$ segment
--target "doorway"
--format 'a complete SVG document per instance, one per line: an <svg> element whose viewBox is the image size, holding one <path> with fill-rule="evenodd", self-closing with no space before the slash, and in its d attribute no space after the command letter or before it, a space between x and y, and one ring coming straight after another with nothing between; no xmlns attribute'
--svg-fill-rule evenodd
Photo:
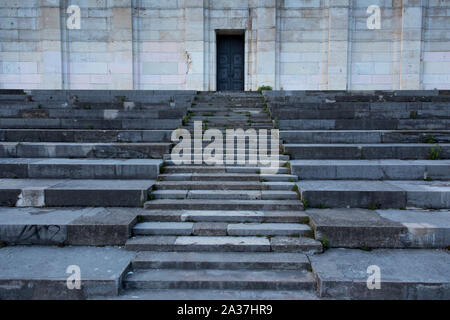
<svg viewBox="0 0 450 320"><path fill-rule="evenodd" d="M245 39L243 35L217 35L217 91L244 91L244 63L245 43Z"/></svg>

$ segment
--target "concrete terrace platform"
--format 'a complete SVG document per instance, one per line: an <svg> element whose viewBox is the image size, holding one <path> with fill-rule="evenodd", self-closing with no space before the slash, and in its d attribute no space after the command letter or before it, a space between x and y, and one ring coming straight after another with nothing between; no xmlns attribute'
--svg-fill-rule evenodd
<svg viewBox="0 0 450 320"><path fill-rule="evenodd" d="M450 300L450 255L448 251L442 250L396 250L382 249L370 251L343 249L331 249L323 254L311 256L312 269L318 280L318 291L319 297L345 299L384 299L439 300ZM381 277L381 290L369 290L366 285L369 275L367 271L368 267L373 265L380 267Z"/></svg>
<svg viewBox="0 0 450 320"><path fill-rule="evenodd" d="M297 176L302 180L359 180L422 180L426 179L439 180L450 180L450 160L441 160L437 161L431 160L403 160L390 159L386 160L291 160L292 173Z"/></svg>
<svg viewBox="0 0 450 320"><path fill-rule="evenodd" d="M133 226L136 224L138 215L143 209L131 208L96 208L92 207L76 208L14 208L0 207L0 242L8 244L23 245L89 245L93 246L100 245L124 245L131 235Z"/></svg>
<svg viewBox="0 0 450 320"><path fill-rule="evenodd" d="M0 205L6 206L29 207L64 207L76 206L141 207L144 201L148 199L148 195L150 190L155 183L154 180L82 180L57 179L0 179Z"/></svg>
<svg viewBox="0 0 450 320"><path fill-rule="evenodd" d="M96 296L104 296L109 297L118 295L122 278L126 272L134 255L119 248L109 247L96 248L92 247L64 247L66 248L36 246L30 247L17 246L15 247L7 247L0 249L0 299L24 299L28 300L57 299L86 299ZM66 273L67 268L72 265L79 266L81 273L81 290L67 290L67 279L72 274Z"/></svg>
<svg viewBox="0 0 450 320"><path fill-rule="evenodd" d="M441 209L450 208L450 182L446 181L386 181L330 180L302 180L297 183L302 196L306 200L309 207L317 208L321 207L344 208L350 207L353 208L388 208L399 209L410 207Z"/></svg>
<svg viewBox="0 0 450 320"><path fill-rule="evenodd" d="M310 224L315 233L315 238L326 242L327 247L341 248L450 248L450 210L376 210L354 209L310 209L305 212L310 218Z"/></svg>

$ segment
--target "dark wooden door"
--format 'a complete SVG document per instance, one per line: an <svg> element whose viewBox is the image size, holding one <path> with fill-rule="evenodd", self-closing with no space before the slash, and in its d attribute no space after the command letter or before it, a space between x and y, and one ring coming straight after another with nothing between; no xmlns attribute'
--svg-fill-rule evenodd
<svg viewBox="0 0 450 320"><path fill-rule="evenodd" d="M217 41L217 91L244 91L244 36L218 36Z"/></svg>

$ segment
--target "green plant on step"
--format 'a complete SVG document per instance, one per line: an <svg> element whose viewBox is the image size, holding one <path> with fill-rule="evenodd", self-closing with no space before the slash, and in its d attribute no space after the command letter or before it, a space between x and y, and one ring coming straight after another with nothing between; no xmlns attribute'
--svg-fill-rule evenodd
<svg viewBox="0 0 450 320"><path fill-rule="evenodd" d="M39 103L37 106L38 109L41 109L42 107L41 103L40 105Z"/></svg>
<svg viewBox="0 0 450 320"><path fill-rule="evenodd" d="M289 182L294 183L298 181L294 178L291 178L290 177Z"/></svg>
<svg viewBox="0 0 450 320"><path fill-rule="evenodd" d="M424 143L431 144L432 144L436 143L436 141L433 135L431 134L427 135L424 138Z"/></svg>
<svg viewBox="0 0 450 320"><path fill-rule="evenodd" d="M430 152L427 158L427 160L439 160L441 158L442 150L440 146L438 144L436 147L432 147L430 148Z"/></svg>
<svg viewBox="0 0 450 320"><path fill-rule="evenodd" d="M306 198L304 197L301 198L301 199L303 206L304 210L307 210L308 208L308 202Z"/></svg>
<svg viewBox="0 0 450 320"><path fill-rule="evenodd" d="M285 168L291 169L291 165L290 162L286 162L283 166Z"/></svg>
<svg viewBox="0 0 450 320"><path fill-rule="evenodd" d="M372 202L371 204L370 202L369 209L370 210L372 210L373 211L381 208L381 205L376 202Z"/></svg>
<svg viewBox="0 0 450 320"><path fill-rule="evenodd" d="M362 245L360 249L364 251L370 252L371 250L372 252L372 249L366 245L364 245L366 244Z"/></svg>
<svg viewBox="0 0 450 320"><path fill-rule="evenodd" d="M411 119L416 119L418 115L418 112L416 111L411 111L409 117Z"/></svg>
<svg viewBox="0 0 450 320"><path fill-rule="evenodd" d="M324 210L322 209L326 209L326 206L322 204L319 204L318 208Z"/></svg>
<svg viewBox="0 0 450 320"><path fill-rule="evenodd" d="M274 129L279 129L279 119L278 117L274 119L273 123Z"/></svg>
<svg viewBox="0 0 450 320"><path fill-rule="evenodd" d="M429 182L430 182L434 180L432 178L427 176L428 177L424 177L424 181Z"/></svg>
<svg viewBox="0 0 450 320"><path fill-rule="evenodd" d="M205 113L201 115L205 117L210 117L214 115L213 113Z"/></svg>
<svg viewBox="0 0 450 320"><path fill-rule="evenodd" d="M0 244L0 249L8 246L8 243L4 241L1 241Z"/></svg>
<svg viewBox="0 0 450 320"><path fill-rule="evenodd" d="M260 86L257 91L258 91L261 95L263 91L271 91L273 90L271 86L270 86L262 85L264 86Z"/></svg>
<svg viewBox="0 0 450 320"><path fill-rule="evenodd" d="M263 182L268 182L268 180L263 178L262 179L261 177L260 182L265 183Z"/></svg>
<svg viewBox="0 0 450 320"><path fill-rule="evenodd" d="M330 248L330 243L328 239L325 235L321 235L320 239L318 240L320 241L322 245L323 251L324 252Z"/></svg>

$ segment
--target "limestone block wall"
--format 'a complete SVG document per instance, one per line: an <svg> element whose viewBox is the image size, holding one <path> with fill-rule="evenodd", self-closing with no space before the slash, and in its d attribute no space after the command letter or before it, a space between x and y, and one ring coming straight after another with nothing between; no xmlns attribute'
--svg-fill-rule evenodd
<svg viewBox="0 0 450 320"><path fill-rule="evenodd" d="M450 75L448 70L450 70L450 1L446 0L429 0L428 5L424 10L424 24L423 37L424 41L423 48L423 56L422 81L423 89L450 89Z"/></svg>
<svg viewBox="0 0 450 320"><path fill-rule="evenodd" d="M335 90L450 89L450 0L154 0L0 0L0 88L51 89L131 89L216 90L216 60L217 34L240 34L245 36L245 90L254 90L265 84L279 90ZM68 7L74 5L81 8L80 29L67 27ZM369 6L380 8L380 28L368 28Z"/></svg>
<svg viewBox="0 0 450 320"><path fill-rule="evenodd" d="M353 0L352 4L350 22L350 58L349 89L356 90L363 90L369 87L373 89L386 90L400 89L400 62L402 27L402 10L401 1L383 0L373 0L369 1ZM372 4L380 7L381 11L381 29L368 29L367 24L367 8Z"/></svg>
<svg viewBox="0 0 450 320"><path fill-rule="evenodd" d="M61 19L61 29L65 32L61 32L62 44L63 82L64 89L133 89L133 62L132 39L131 0L116 1L100 0L90 1L82 0L61 0L61 16L65 17L66 8L70 5L78 5L81 10L81 29L66 29L66 19Z"/></svg>
<svg viewBox="0 0 450 320"><path fill-rule="evenodd" d="M27 0L1 0L0 5L0 88L27 88L32 89L45 87L50 88L61 88L61 73L59 11L58 6L52 6L51 1Z"/></svg>
<svg viewBox="0 0 450 320"><path fill-rule="evenodd" d="M279 87L285 90L296 90L300 85L306 90L319 90L327 88L327 72L328 50L327 42L329 21L327 10L323 10L321 0L305 1L286 0L280 10L280 42L279 75L280 82Z"/></svg>

